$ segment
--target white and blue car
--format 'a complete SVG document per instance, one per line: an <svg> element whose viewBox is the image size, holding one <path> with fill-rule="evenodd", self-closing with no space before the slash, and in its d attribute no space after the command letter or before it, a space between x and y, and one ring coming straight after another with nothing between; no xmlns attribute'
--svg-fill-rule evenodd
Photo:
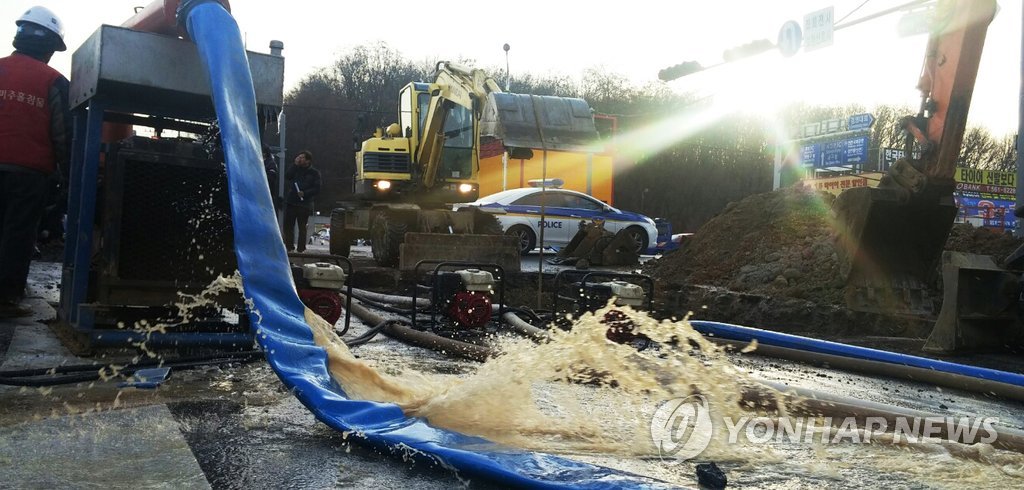
<svg viewBox="0 0 1024 490"><path fill-rule="evenodd" d="M539 247L540 228L542 224L541 213L542 201L544 205L544 246L557 248L567 246L579 229L582 222L604 221L605 230L615 233L625 228L636 243L636 250L640 253L653 252L652 246L658 244L658 232L654 220L640 214L619 210L583 193L569 190L553 188L528 187L508 190L483 197L472 203L458 204L454 207L473 206L483 208L494 213L506 234L518 236L522 255Z"/></svg>

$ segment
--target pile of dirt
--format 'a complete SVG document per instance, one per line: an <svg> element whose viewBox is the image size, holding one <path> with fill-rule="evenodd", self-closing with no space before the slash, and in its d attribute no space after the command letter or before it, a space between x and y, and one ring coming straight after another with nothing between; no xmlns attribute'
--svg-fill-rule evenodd
<svg viewBox="0 0 1024 490"><path fill-rule="evenodd" d="M833 197L829 194L802 188L787 188L778 191L750 196L738 202L732 203L720 214L703 225L683 248L656 261L649 262L645 270L659 283L668 285L683 284L711 285L747 293L805 299L823 304L835 304L842 300L842 283L838 276L839 261L834 248L834 236L829 225L829 212Z"/></svg>
<svg viewBox="0 0 1024 490"><path fill-rule="evenodd" d="M818 305L843 305L844 282L840 276L835 234L830 211L834 196L805 188L787 188L776 191L751 196L729 205L724 211L701 227L681 249L645 265L645 272L653 277L659 285L672 289L681 285L707 285L742 293L769 297L799 299ZM1007 234L968 225L955 225L945 249L994 256L1000 261L1024 242Z"/></svg>
<svg viewBox="0 0 1024 490"><path fill-rule="evenodd" d="M945 250L993 256L998 264L1023 244L1024 240L1015 238L1009 233L1005 233L989 228L976 228L968 224L956 224L952 229L945 246Z"/></svg>

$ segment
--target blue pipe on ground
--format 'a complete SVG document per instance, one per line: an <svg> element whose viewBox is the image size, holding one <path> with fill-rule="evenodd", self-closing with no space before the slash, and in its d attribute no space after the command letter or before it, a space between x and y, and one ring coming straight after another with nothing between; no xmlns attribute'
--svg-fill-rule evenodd
<svg viewBox="0 0 1024 490"><path fill-rule="evenodd" d="M267 355L267 359L284 384L322 422L339 431L351 432L370 446L457 471L464 477L488 479L505 485L544 488L663 488L669 486L657 480L551 455L517 450L479 438L433 427L422 420L407 418L397 405L349 399L328 372L326 351L315 344L310 327L304 322L304 308L293 287L286 252L278 228L262 164L254 90L241 36L235 20L220 4L213 1L187 2L179 12L208 72L225 153L237 258L246 294L251 303L250 316L255 335Z"/></svg>
<svg viewBox="0 0 1024 490"><path fill-rule="evenodd" d="M754 340L761 344L819 353L888 363L962 375L1024 387L1024 375L1008 372L874 349L747 327L716 322L692 320L691 325L700 333L726 339L748 342Z"/></svg>

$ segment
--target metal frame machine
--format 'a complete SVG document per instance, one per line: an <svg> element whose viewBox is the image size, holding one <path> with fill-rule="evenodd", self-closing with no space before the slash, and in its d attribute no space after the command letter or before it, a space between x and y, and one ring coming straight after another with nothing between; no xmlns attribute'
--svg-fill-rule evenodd
<svg viewBox="0 0 1024 490"><path fill-rule="evenodd" d="M218 301L222 307L198 308L183 319L173 305L206 289L217 276L232 276L236 268L224 162L216 144L217 127L208 80L194 45L176 36L103 25L73 54L70 95L74 126L64 263L58 320L91 344L145 343L149 346L231 345L252 346L246 314L232 315L231 311L242 312L243 302L236 290ZM275 121L283 103L283 59L280 55L281 43L273 42L270 54L247 52L262 128ZM131 126L153 127L156 137L132 136ZM166 129L207 137L161 138ZM157 31L146 20L144 10L136 28ZM178 2L154 2L160 9ZM166 320L158 329L132 327L151 327Z"/></svg>

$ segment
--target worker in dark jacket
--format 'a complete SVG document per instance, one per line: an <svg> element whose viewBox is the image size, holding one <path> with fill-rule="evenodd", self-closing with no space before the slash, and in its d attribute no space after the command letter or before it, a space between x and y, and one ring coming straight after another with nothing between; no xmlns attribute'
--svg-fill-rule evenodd
<svg viewBox="0 0 1024 490"><path fill-rule="evenodd" d="M48 65L54 51L66 51L63 24L50 10L39 6L28 9L16 22L17 30L13 43L16 52L0 60L0 318L27 316L32 311L20 304L23 297L40 221L53 179L66 180L70 150L71 123L68 105L68 80Z"/></svg>
<svg viewBox="0 0 1024 490"><path fill-rule="evenodd" d="M285 174L286 182L286 192L284 222L284 238L286 247L289 252L295 250L301 253L305 251L307 242L307 227L308 219L314 208L314 199L319 194L321 186L321 177L319 171L312 166L313 156L309 151L301 151ZM294 229L297 225L299 241L295 242Z"/></svg>
<svg viewBox="0 0 1024 490"><path fill-rule="evenodd" d="M275 157L270 146L264 144L262 147L262 153L265 171L272 200L275 212L280 208L281 202L279 195L279 168Z"/></svg>

